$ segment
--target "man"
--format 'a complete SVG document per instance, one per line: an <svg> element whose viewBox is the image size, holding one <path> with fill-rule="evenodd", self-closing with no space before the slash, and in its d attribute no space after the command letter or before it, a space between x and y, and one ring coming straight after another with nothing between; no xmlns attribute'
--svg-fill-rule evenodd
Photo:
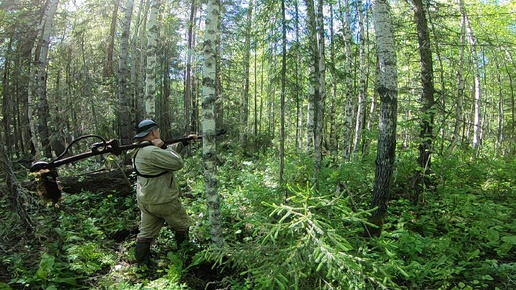
<svg viewBox="0 0 516 290"><path fill-rule="evenodd" d="M188 240L189 224L189 218L179 198L179 191L173 172L183 168L184 164L180 152L190 142L172 144L169 149L160 138L160 130L158 124L152 120L143 120L138 124L135 137L137 142L149 142L153 144L137 149L132 152L133 167L137 175L137 203L141 213L141 222L136 240L135 251L135 257L138 265L148 265L150 261L150 244L159 233L165 221L175 232L175 238L178 246ZM191 140L195 139L197 135L190 135Z"/></svg>

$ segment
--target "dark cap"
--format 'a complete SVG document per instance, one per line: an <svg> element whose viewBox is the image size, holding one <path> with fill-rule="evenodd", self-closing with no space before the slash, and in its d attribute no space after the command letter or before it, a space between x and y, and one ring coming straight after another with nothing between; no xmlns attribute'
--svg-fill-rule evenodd
<svg viewBox="0 0 516 290"><path fill-rule="evenodd" d="M155 121L148 119L141 121L138 125L136 129L136 133L138 133L133 137L136 138L142 138L146 136L153 130L159 128L158 124Z"/></svg>

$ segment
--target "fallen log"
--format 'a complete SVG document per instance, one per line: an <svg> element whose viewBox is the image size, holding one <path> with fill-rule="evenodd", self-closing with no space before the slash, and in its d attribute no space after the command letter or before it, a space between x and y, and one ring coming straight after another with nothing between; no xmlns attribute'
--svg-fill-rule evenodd
<svg viewBox="0 0 516 290"><path fill-rule="evenodd" d="M58 183L65 194L78 194L84 191L110 193L116 193L117 195L126 196L134 194L134 184L135 178L131 176L132 172L132 168L123 168L125 169L107 170L103 170L90 173L84 173L79 175L69 176L58 176ZM37 182L35 179L23 184L24 187L31 191L36 191Z"/></svg>

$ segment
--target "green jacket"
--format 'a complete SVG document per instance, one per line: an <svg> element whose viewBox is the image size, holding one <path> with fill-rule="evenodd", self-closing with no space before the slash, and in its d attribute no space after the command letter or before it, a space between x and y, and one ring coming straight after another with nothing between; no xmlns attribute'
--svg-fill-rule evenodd
<svg viewBox="0 0 516 290"><path fill-rule="evenodd" d="M160 204L169 202L179 197L179 190L175 179L174 172L183 168L184 164L181 156L175 149L179 151L184 147L179 142L175 147L171 145L172 148L162 149L151 145L134 150L131 154L133 159L133 165L140 174L145 176L137 175L136 191L138 201L145 204Z"/></svg>

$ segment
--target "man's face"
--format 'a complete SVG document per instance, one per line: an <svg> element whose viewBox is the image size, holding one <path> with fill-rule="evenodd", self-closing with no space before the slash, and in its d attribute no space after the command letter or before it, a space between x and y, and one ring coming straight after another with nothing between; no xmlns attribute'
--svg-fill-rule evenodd
<svg viewBox="0 0 516 290"><path fill-rule="evenodd" d="M154 139L161 139L160 136L160 130L158 127L156 130L155 128L152 132L153 136L154 134Z"/></svg>

